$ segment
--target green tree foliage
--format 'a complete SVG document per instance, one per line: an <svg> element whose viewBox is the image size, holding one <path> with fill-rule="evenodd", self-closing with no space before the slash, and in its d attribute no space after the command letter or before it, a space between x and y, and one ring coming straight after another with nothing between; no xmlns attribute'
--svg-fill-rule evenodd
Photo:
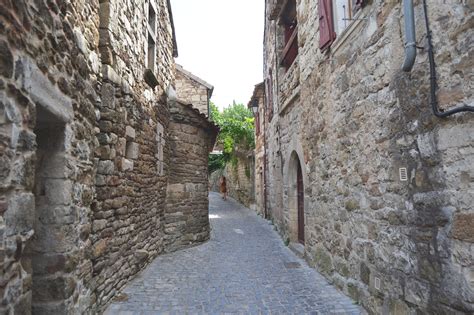
<svg viewBox="0 0 474 315"><path fill-rule="evenodd" d="M209 167L211 171L211 158L212 160L212 168L219 166L225 167L225 164L230 161L235 162L237 161L236 154L236 149L243 150L251 150L255 148L254 127L254 118L252 112L247 107L242 104L238 104L234 103L220 112L216 105L211 102L210 105L210 118L220 129L220 131L217 142L223 147L223 154L220 158L214 157L210 158Z"/></svg>

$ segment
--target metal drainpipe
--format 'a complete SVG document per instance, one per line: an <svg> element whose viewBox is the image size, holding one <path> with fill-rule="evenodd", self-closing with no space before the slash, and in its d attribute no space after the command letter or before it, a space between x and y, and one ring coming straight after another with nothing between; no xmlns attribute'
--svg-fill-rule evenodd
<svg viewBox="0 0 474 315"><path fill-rule="evenodd" d="M403 0L403 8L405 24L405 59L402 68L402 70L406 72L410 72L414 65L416 57L416 39L415 26L414 13L413 0Z"/></svg>
<svg viewBox="0 0 474 315"><path fill-rule="evenodd" d="M432 40L431 31L429 25L429 23L426 0L423 0L423 5L425 20L425 25L427 34L428 48L428 56L430 68L430 102L433 112L436 117L443 118L447 117L460 112L474 112L474 106L470 106L466 105L457 107L446 111L440 111L438 106L438 102L436 93L437 87L437 81L436 72Z"/></svg>
<svg viewBox="0 0 474 315"><path fill-rule="evenodd" d="M263 186L264 194L263 198L264 200L264 218L268 219L267 200L267 143L266 145L267 138L266 140L267 132L267 126L266 112L267 110L265 105L267 101L266 99L266 95L264 94L263 115L263 139L264 150L263 167L263 177L264 184L263 182L264 188Z"/></svg>

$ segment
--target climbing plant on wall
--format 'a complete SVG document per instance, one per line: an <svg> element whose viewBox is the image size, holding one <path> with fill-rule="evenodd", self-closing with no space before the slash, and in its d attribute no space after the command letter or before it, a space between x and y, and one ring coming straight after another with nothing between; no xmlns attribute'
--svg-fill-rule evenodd
<svg viewBox="0 0 474 315"><path fill-rule="evenodd" d="M235 103L221 111L220 111L214 103L210 103L211 120L221 129L218 138L218 145L222 148L223 154L220 156L211 156L209 160L209 168L218 169L216 166L220 166L225 167L225 164L229 162L236 163L237 159L237 150L244 151L253 150L255 146L254 131L254 118L252 113L245 105Z"/></svg>

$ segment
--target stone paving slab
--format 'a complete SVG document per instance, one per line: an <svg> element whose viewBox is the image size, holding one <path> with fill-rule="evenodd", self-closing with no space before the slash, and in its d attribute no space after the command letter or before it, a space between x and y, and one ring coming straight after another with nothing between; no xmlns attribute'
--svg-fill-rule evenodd
<svg viewBox="0 0 474 315"><path fill-rule="evenodd" d="M160 256L144 271L129 284L123 291L128 297L127 301L113 303L106 311L105 315L148 314L360 314L365 312L349 298L327 282L325 278L299 258L284 245L280 237L269 223L251 211L231 199L224 201L215 193L210 193L210 204L211 240L203 245Z"/></svg>

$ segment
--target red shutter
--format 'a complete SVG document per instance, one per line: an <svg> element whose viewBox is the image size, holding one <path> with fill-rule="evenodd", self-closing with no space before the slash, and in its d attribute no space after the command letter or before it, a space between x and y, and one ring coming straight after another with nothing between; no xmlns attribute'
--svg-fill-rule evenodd
<svg viewBox="0 0 474 315"><path fill-rule="evenodd" d="M255 119L256 135L257 136L259 136L260 132L260 115L261 114L257 113Z"/></svg>
<svg viewBox="0 0 474 315"><path fill-rule="evenodd" d="M267 113L268 121L271 121L273 116L273 81L272 72L270 69L269 76L266 80L267 96Z"/></svg>
<svg viewBox="0 0 474 315"><path fill-rule="evenodd" d="M323 50L327 49L334 40L336 36L334 29L333 23L332 4L332 0L319 0L319 26L320 36L319 49Z"/></svg>

